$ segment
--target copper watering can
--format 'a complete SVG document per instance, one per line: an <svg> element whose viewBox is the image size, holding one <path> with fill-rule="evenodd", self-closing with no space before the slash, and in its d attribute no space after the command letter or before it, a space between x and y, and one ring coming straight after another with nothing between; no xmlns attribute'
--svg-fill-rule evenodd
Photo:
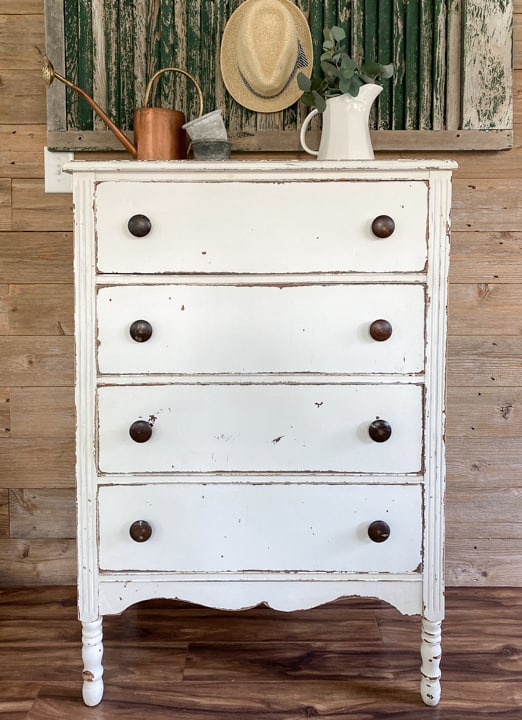
<svg viewBox="0 0 522 720"><path fill-rule="evenodd" d="M144 103L145 107L134 109L134 132L135 144L120 130L96 102L83 90L64 77L57 73L49 59L45 57L43 62L42 73L48 87L56 78L81 95L118 139L133 158L140 160L173 160L186 158L187 152L185 131L181 128L185 123L185 116L181 111L157 107L147 107L151 90L154 83L161 74L168 71L178 72L189 78L194 84L198 93L199 101L199 118L203 113L203 97L202 92L197 82L188 72L179 68L170 67L161 69L154 74L147 84Z"/></svg>

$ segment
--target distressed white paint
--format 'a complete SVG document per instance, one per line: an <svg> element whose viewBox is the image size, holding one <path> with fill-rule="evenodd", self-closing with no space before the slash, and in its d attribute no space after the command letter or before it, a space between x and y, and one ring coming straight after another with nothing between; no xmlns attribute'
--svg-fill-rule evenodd
<svg viewBox="0 0 522 720"><path fill-rule="evenodd" d="M98 679L83 691L87 705L101 699L101 616L147 598L177 597L215 607L238 609L262 602L289 611L324 603L344 595L376 596L405 612L423 615L422 697L430 705L439 699L440 622L443 615L444 371L450 182L451 162L297 163L74 163L76 308L79 609L84 628L84 656L88 678ZM408 331L402 336L399 318L396 337L404 339L404 358L386 341L376 361L367 337L367 303L373 314L384 297L390 313L407 304ZM135 360L127 338L129 318L117 319L144 306L158 314L160 345L144 345L142 360ZM180 330L169 315L165 290L202 304ZM143 242L131 237L125 228L129 215L151 211L156 234ZM380 212L397 218L392 244L372 238L367 225ZM368 438L368 420L387 415L394 429L389 442L377 444ZM139 545L128 539L128 524L149 514L154 529L151 540ZM138 445L129 438L128 425L140 415L154 422L151 441ZM373 544L364 535L371 520L389 518L392 534L386 543ZM306 315L306 331L332 347L332 354L292 338L292 331ZM221 304L253 348L245 350L216 310ZM419 364L418 337L425 326L424 372L411 373ZM199 343L202 362L192 348L176 356L176 344ZM425 318L419 321L418 300L407 301L426 292ZM347 208L342 223L328 207ZM346 326L349 353L337 336ZM102 275L95 271L96 238ZM280 346L264 353L263 344Z"/></svg>
<svg viewBox="0 0 522 720"><path fill-rule="evenodd" d="M134 285L101 287L97 299L99 371L104 374L145 373L323 373L343 374L352 373L420 373L424 371L424 285L345 285L229 286L223 285L197 286L172 284L158 285ZM151 338L145 342L134 342L129 332L130 325L137 319L147 319L153 329ZM392 325L392 336L386 341L375 341L370 334L370 324L381 317Z"/></svg>
<svg viewBox="0 0 522 720"><path fill-rule="evenodd" d="M433 622L423 617L422 619L421 642L421 656L422 660L421 667L421 695L424 702L428 705L433 706L437 705L440 699L441 693L440 679L441 675L440 669L441 651L441 621Z"/></svg>
<svg viewBox="0 0 522 720"><path fill-rule="evenodd" d="M463 0L465 34L463 40L462 128L467 129L475 128L484 129L507 129L513 127L512 58L512 39L513 5L512 0Z"/></svg>
<svg viewBox="0 0 522 720"><path fill-rule="evenodd" d="M102 273L137 273L262 273L366 271L417 271L424 269L426 258L426 233L427 189L424 182L361 183L347 186L345 182L271 182L269 177L257 182L226 183L220 182L175 182L155 182L145 187L132 182L116 183L103 182L97 187L95 200L98 232L97 264ZM390 239L377 239L371 231L372 220L382 214L393 215L397 227ZM143 238L134 238L127 229L128 218L137 213L147 215L153 224L150 234Z"/></svg>
<svg viewBox="0 0 522 720"><path fill-rule="evenodd" d="M316 385L285 383L214 384L210 381L206 383L151 385L105 386L98 390L98 426L99 470L104 473L219 472L326 472L417 473L422 469L422 386L418 384L320 384ZM379 443L370 439L368 427L377 417L388 421L393 429L389 440ZM138 419L152 423L152 437L146 442L138 443L131 439L128 428Z"/></svg>
<svg viewBox="0 0 522 720"><path fill-rule="evenodd" d="M99 489L100 569L113 571L240 572L256 570L262 572L360 572L415 573L421 562L422 530L421 525L422 489L420 485L401 486L327 485L244 484L236 483L205 486L161 484L153 487L147 485L107 486ZM389 541L373 543L368 536L368 527L373 520L384 520L392 527ZM129 535L130 524L139 519L148 521L153 529L152 537L145 543L136 543Z"/></svg>

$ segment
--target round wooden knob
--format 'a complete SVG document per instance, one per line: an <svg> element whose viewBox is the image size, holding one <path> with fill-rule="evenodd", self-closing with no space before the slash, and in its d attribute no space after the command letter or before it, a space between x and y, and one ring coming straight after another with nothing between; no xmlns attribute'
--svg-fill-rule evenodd
<svg viewBox="0 0 522 720"><path fill-rule="evenodd" d="M129 231L133 236L138 237L143 237L147 235L152 229L152 225L150 219L146 216L142 214L136 214L131 217L128 222L128 227Z"/></svg>
<svg viewBox="0 0 522 720"><path fill-rule="evenodd" d="M136 342L145 342L149 340L152 335L152 325L148 321L144 320L135 320L131 325L129 329L129 333L132 339Z"/></svg>
<svg viewBox="0 0 522 720"><path fill-rule="evenodd" d="M140 420L133 422L129 429L130 436L135 442L139 443L143 443L149 440L152 434L152 427L150 423L144 420Z"/></svg>
<svg viewBox="0 0 522 720"><path fill-rule="evenodd" d="M140 543L145 542L151 538L152 534L152 528L150 524L146 521L142 520L138 520L133 522L129 529L129 533L132 539L136 542Z"/></svg>
<svg viewBox="0 0 522 720"><path fill-rule="evenodd" d="M387 441L391 437L392 431L391 425L385 420L378 419L369 424L369 435L373 441L381 443Z"/></svg>
<svg viewBox="0 0 522 720"><path fill-rule="evenodd" d="M375 236L379 238L386 238L390 237L393 233L395 229L395 223L393 219L389 216L385 215L380 215L375 218L372 223L372 231Z"/></svg>
<svg viewBox="0 0 522 720"><path fill-rule="evenodd" d="M368 535L370 539L374 542L379 543L385 542L390 536L390 527L385 521L379 520L371 523L368 528Z"/></svg>
<svg viewBox="0 0 522 720"><path fill-rule="evenodd" d="M387 320L383 319L378 319L371 323L369 331L372 338L375 340L380 342L388 340L392 334L392 326Z"/></svg>

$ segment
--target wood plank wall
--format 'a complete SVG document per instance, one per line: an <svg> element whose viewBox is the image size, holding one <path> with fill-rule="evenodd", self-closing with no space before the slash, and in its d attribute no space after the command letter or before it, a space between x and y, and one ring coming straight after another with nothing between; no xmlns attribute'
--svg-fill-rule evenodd
<svg viewBox="0 0 522 720"><path fill-rule="evenodd" d="M43 149L46 137L45 93L35 46L44 47L43 0L1 0L0 19L0 585L75 583L73 401L72 215L71 195L44 193ZM447 580L452 585L522 585L522 83L522 0L515 0L515 146L511 151L453 153L461 166L455 175L449 325Z"/></svg>

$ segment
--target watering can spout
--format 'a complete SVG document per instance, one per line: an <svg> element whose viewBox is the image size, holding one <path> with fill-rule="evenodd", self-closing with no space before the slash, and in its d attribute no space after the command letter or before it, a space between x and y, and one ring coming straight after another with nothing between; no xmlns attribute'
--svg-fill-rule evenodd
<svg viewBox="0 0 522 720"><path fill-rule="evenodd" d="M86 92L64 77L57 73L49 59L45 57L43 62L42 73L48 87L56 78L68 87L74 90L84 98L89 105L94 111L103 121L123 145L133 158L136 158L138 154L136 147L129 139L115 124L102 109Z"/></svg>
<svg viewBox="0 0 522 720"><path fill-rule="evenodd" d="M180 111L161 108L137 108L134 112L134 126L135 144L122 132L95 101L86 92L63 76L57 73L49 59L45 56L43 60L42 73L48 87L56 79L75 91L83 97L89 105L117 138L133 158L140 160L169 160L182 158L186 156L185 132L182 128L185 122L185 115ZM145 103L147 105L152 84L161 73L168 70L179 72L186 76L193 81L198 92L200 107L200 117L203 112L203 97L200 87L191 75L185 71L178 68L164 68L155 73L147 85Z"/></svg>

